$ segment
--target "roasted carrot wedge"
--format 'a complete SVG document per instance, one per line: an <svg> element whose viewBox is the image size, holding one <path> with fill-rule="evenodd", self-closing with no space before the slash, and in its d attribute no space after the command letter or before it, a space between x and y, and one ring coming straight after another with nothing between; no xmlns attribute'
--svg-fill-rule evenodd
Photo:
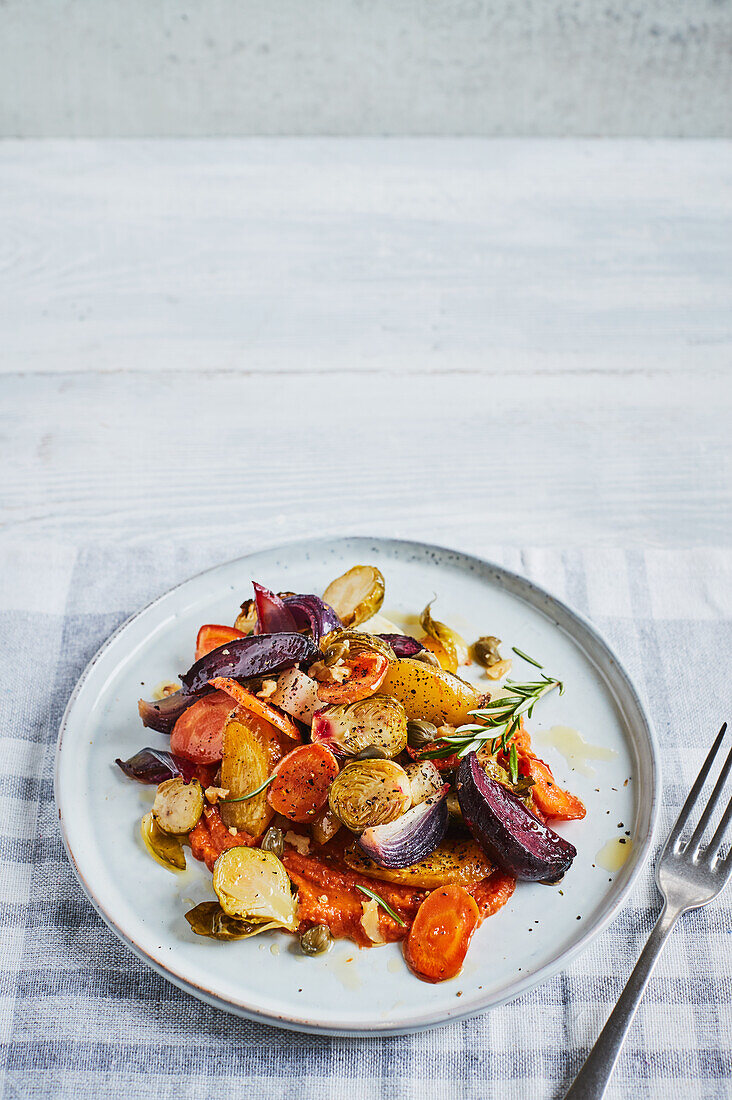
<svg viewBox="0 0 732 1100"><path fill-rule="evenodd" d="M195 661L199 660L210 652L232 641L245 636L243 632L234 627L218 624L204 624L200 629L197 636L195 656Z"/></svg>
<svg viewBox="0 0 732 1100"><path fill-rule="evenodd" d="M457 886L445 886L432 891L421 905L405 942L404 953L407 964L417 977L428 982L435 983L455 977L461 970L473 933L480 922L480 912L474 899L464 888Z"/></svg>
<svg viewBox="0 0 732 1100"><path fill-rule="evenodd" d="M548 764L531 754L526 754L519 757L519 774L528 776L534 780L534 785L531 789L533 800L540 811L546 816L567 820L584 818L586 814L585 806L577 796L558 787Z"/></svg>
<svg viewBox="0 0 732 1100"><path fill-rule="evenodd" d="M332 752L323 744L300 745L292 751L277 765L276 775L267 792L267 800L275 811L295 822L308 822L327 804L329 789L339 770L337 761Z"/></svg>
<svg viewBox="0 0 732 1100"><path fill-rule="evenodd" d="M297 727L287 715L246 689L235 680L227 677L215 677L208 682L215 688L227 692L240 706L268 722L290 739L300 743L302 737Z"/></svg>
<svg viewBox="0 0 732 1100"><path fill-rule="evenodd" d="M381 653L365 652L345 661L349 674L343 682L324 682L319 684L317 691L319 699L328 704L344 704L366 698L375 693L386 676L389 668L389 659Z"/></svg>

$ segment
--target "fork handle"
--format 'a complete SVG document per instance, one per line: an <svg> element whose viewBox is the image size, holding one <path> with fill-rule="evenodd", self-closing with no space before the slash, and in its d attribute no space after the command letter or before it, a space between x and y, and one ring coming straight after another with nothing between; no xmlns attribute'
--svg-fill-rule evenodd
<svg viewBox="0 0 732 1100"><path fill-rule="evenodd" d="M668 936L680 914L681 910L671 910L665 905L659 917L617 1003L574 1082L565 1096L565 1100L600 1100L604 1095L623 1043L656 962Z"/></svg>

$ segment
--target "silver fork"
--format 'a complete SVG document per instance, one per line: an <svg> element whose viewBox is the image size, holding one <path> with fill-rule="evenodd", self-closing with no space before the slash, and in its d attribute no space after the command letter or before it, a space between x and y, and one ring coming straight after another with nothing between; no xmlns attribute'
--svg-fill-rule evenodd
<svg viewBox="0 0 732 1100"><path fill-rule="evenodd" d="M718 734L664 847L656 867L656 882L664 901L661 913L616 1006L610 1016L573 1084L565 1096L565 1100L602 1100L625 1038L658 957L679 916L689 910L703 906L719 895L732 875L732 851L722 858L720 852L725 832L732 817L732 798L728 804L710 841L702 848L703 834L710 824L732 768L732 750L728 755L711 795L689 839L684 843L682 834L700 800L700 796L726 732L726 722Z"/></svg>

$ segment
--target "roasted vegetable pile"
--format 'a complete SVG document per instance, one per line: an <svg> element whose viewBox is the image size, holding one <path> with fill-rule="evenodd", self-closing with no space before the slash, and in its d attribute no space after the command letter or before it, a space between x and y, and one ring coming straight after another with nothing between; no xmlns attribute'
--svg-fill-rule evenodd
<svg viewBox="0 0 732 1100"><path fill-rule="evenodd" d="M138 702L143 725L169 737L169 744L144 748L119 766L127 777L158 788L139 829L146 848L158 863L174 872L186 867L185 845L213 871L213 898L184 914L193 933L221 940L243 939L272 928L298 934L303 953L314 957L328 950L334 938L346 936L363 946L404 939L405 960L418 978L435 983L458 974L475 928L510 897L517 878L555 884L569 870L577 851L548 825L548 820L584 817L583 803L557 786L547 765L533 754L524 721L542 696L563 686L543 673L531 684L504 680L512 663L500 655L500 639L486 634L469 644L426 606L418 619L424 635L413 639L381 614L386 582L378 568L358 564L330 583L323 596L275 593L257 583L232 625L206 624L198 631L193 665L180 677L181 688L166 686L155 700ZM475 662L493 685L490 695L459 676L460 667Z"/></svg>

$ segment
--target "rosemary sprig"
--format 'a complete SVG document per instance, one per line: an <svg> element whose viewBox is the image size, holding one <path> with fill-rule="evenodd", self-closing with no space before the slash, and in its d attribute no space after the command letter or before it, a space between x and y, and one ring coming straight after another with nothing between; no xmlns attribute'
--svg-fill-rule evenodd
<svg viewBox="0 0 732 1100"><path fill-rule="evenodd" d="M454 754L460 759L474 751L480 751L489 741L491 754L496 754L499 750L508 755L514 736L518 732L523 714L530 718L538 700L551 691L558 688L561 696L565 688L562 682L542 674L542 680L523 684L507 680L505 686L506 695L499 699L490 701L481 708L468 712L479 722L466 724L457 728L454 734L448 734L440 739L446 744L437 749L421 754L421 758L446 758Z"/></svg>
<svg viewBox="0 0 732 1100"><path fill-rule="evenodd" d="M406 923L391 907L382 897L370 889L359 884L355 884L357 889L373 900L386 911L388 915L392 917L400 926L405 927Z"/></svg>
<svg viewBox="0 0 732 1100"><path fill-rule="evenodd" d="M217 801L224 803L233 803L247 800L262 792L264 790L272 783L276 776L276 773L274 773L258 787L254 790L243 796L235 798L222 798Z"/></svg>

